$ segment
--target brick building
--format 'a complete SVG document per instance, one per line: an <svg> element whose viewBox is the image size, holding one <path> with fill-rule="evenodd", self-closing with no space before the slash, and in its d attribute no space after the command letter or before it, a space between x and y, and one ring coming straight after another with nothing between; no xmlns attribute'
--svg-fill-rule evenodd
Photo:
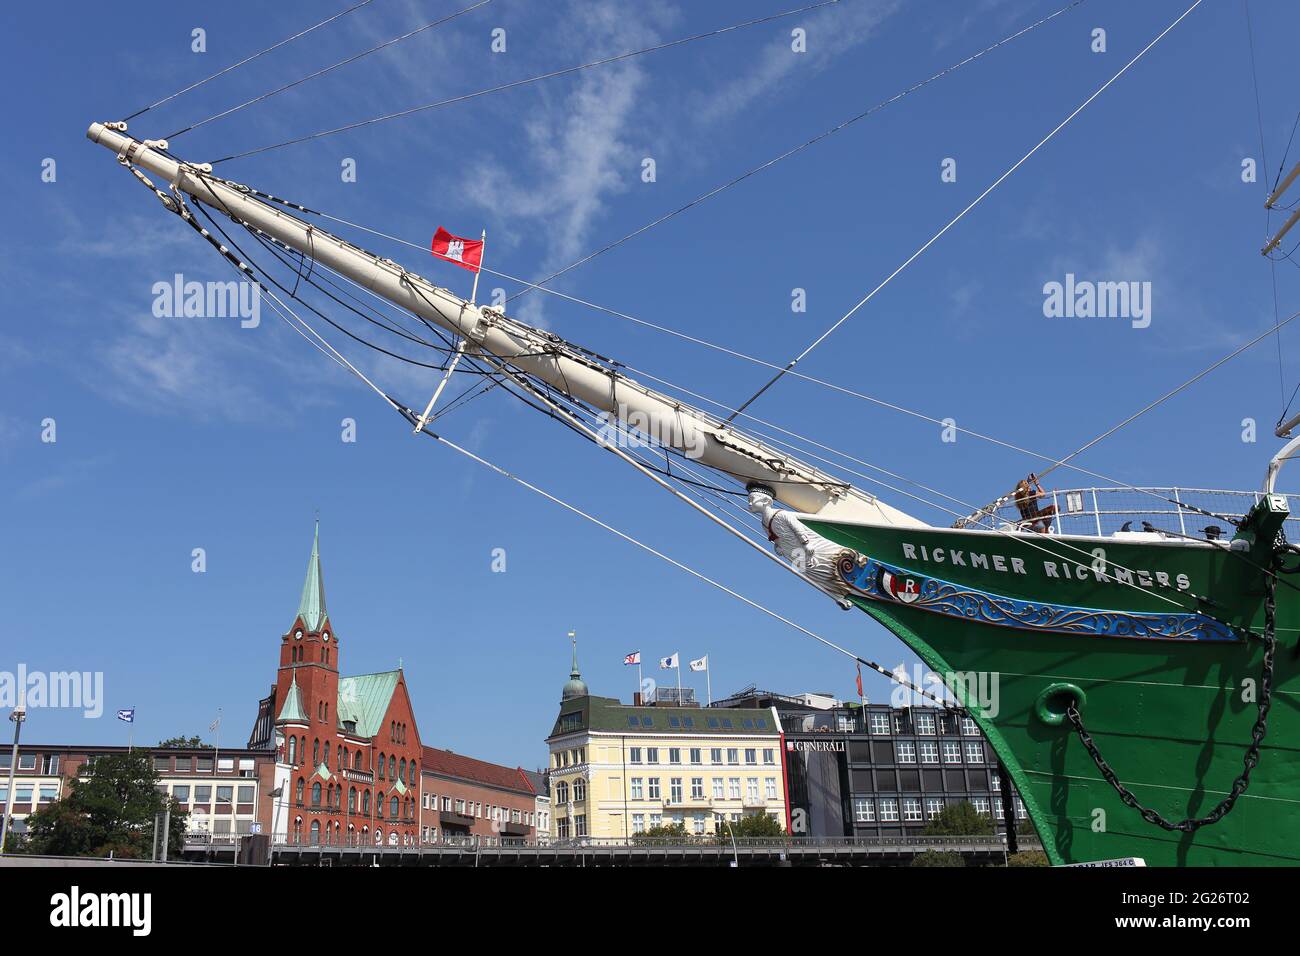
<svg viewBox="0 0 1300 956"><path fill-rule="evenodd" d="M466 842L493 844L500 842L537 843L538 811L537 794L527 772L518 767L510 768L440 749L424 747L421 764L423 793L420 812L421 841L428 844Z"/></svg>
<svg viewBox="0 0 1300 956"><path fill-rule="evenodd" d="M274 839L305 843L415 845L419 831L421 741L402 669L350 677L340 677L341 640L333 628L326 606L317 530L300 601L292 626L280 639L279 671L271 694L262 700L248 748L275 750L278 798L272 814Z"/></svg>

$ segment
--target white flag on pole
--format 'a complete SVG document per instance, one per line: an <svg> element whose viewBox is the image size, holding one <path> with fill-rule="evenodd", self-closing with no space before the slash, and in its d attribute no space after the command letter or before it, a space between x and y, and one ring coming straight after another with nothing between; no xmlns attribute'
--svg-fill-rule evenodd
<svg viewBox="0 0 1300 956"><path fill-rule="evenodd" d="M660 659L659 665L661 669L671 669L679 667L679 654L675 652L673 655L666 657Z"/></svg>
<svg viewBox="0 0 1300 956"><path fill-rule="evenodd" d="M708 656L706 655L699 659L690 661L689 666L692 671L699 672L708 670Z"/></svg>

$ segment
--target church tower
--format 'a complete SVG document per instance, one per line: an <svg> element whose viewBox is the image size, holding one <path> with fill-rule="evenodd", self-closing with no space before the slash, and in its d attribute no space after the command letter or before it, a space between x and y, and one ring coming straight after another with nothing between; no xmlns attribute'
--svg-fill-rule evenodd
<svg viewBox="0 0 1300 956"><path fill-rule="evenodd" d="M337 706L339 677L338 642L327 612L319 547L319 526L318 522L298 609L291 627L282 637L275 699L280 702L277 724L284 725L286 737L298 736L299 741L291 747L291 762L314 769L329 762L328 746L335 738L338 726Z"/></svg>

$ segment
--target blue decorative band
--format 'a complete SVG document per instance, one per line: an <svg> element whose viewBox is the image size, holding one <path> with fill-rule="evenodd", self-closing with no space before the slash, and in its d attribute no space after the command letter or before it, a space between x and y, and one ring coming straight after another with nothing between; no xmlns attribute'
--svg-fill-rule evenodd
<svg viewBox="0 0 1300 956"><path fill-rule="evenodd" d="M989 593L883 564L876 560L846 549L835 561L838 575L851 591L874 600L896 603L939 614L994 626L1080 635L1187 641L1233 642L1242 640L1230 627L1199 613L1148 613L1098 610L1027 601Z"/></svg>

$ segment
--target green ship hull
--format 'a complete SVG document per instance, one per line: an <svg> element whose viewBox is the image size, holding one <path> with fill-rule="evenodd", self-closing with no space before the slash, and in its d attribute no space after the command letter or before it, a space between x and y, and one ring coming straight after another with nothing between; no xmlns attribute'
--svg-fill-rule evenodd
<svg viewBox="0 0 1300 956"><path fill-rule="evenodd" d="M1139 857L1149 865L1296 865L1300 860L1300 660L1297 656L1300 594L1284 580L1276 588L1277 648L1266 739L1247 791L1221 821L1189 833L1162 830L1125 804L1101 774L1063 713L1061 684L1083 691L1082 718L1104 758L1139 801L1172 821L1205 815L1222 800L1240 773L1255 721L1265 645L1239 631L1264 632L1264 576L1252 562L1266 563L1285 510L1256 542L1246 533L1250 550L1233 554L1224 546L1185 541L1150 542L972 530L863 526L805 516L806 526L853 553L916 576L1011 600L1088 610L1090 632L1054 630L1042 615L1014 621L970 603L943 611L880 594L849 593L850 600L898 636L937 674L950 679L960 700L976 675L996 689L994 706L985 711L969 698L972 713L1012 777L1051 862L1061 864ZM1212 614L1212 631L1189 638L1141 636L1130 617L1185 612Z"/></svg>

